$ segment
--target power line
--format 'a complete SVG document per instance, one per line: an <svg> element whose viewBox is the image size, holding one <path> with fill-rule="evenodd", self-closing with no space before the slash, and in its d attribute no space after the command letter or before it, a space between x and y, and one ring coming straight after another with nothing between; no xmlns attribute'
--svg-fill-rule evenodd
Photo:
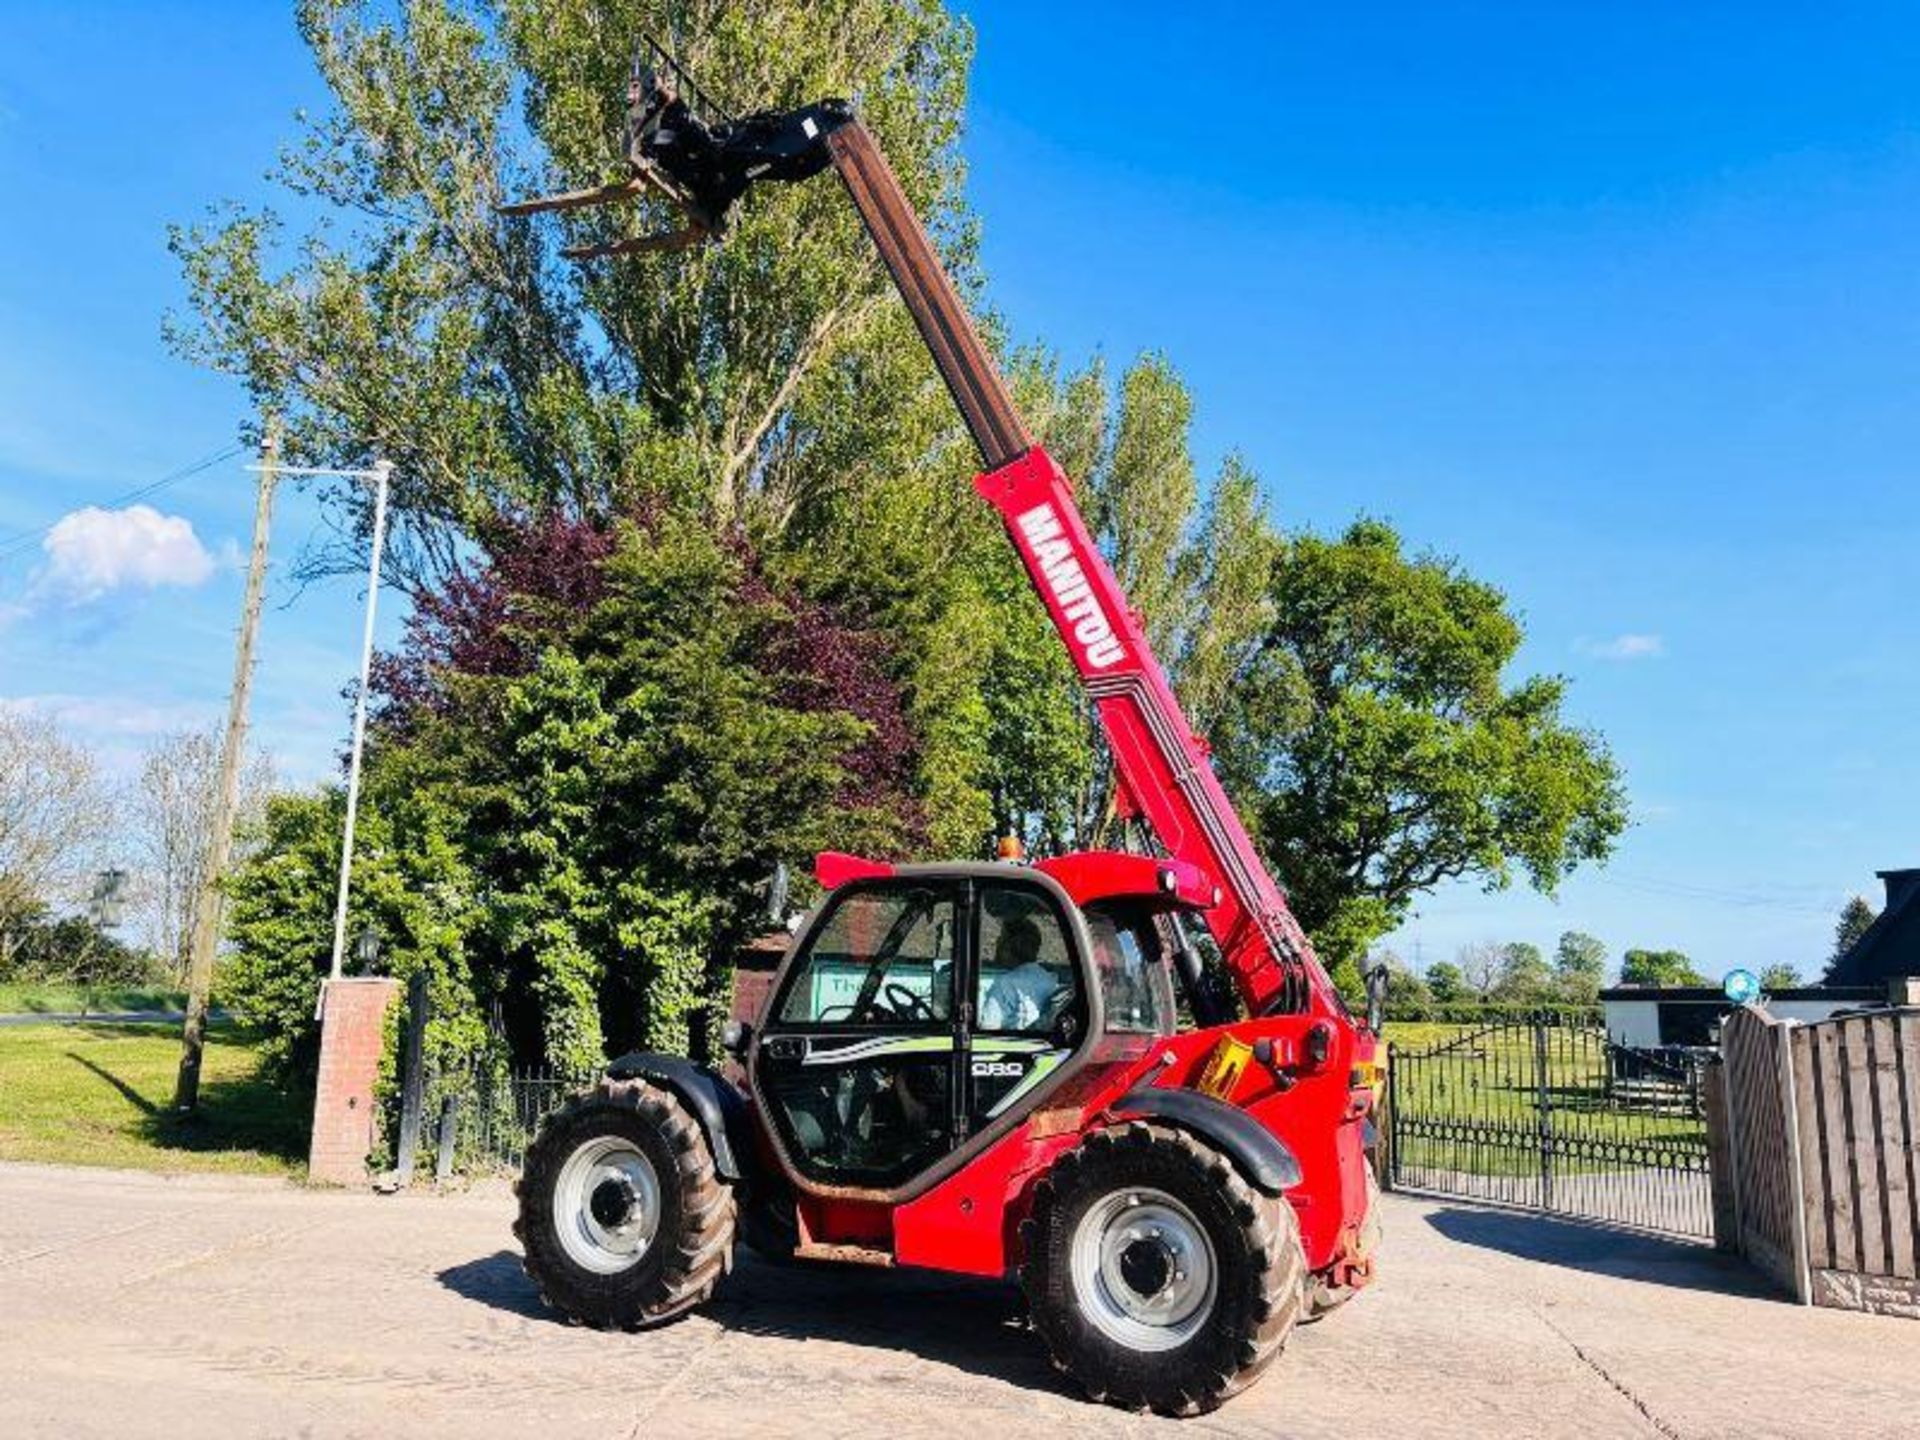
<svg viewBox="0 0 1920 1440"><path fill-rule="evenodd" d="M1648 877L1617 875L1595 875L1592 879L1603 885L1673 898L1715 903L1736 908L1771 910L1808 914L1834 914L1833 907L1808 901L1797 901L1781 897L1778 893L1741 891Z"/></svg>
<svg viewBox="0 0 1920 1440"><path fill-rule="evenodd" d="M139 501L243 453L246 447L238 443L189 464L106 502L93 502L101 508L119 508ZM0 563L27 551L54 529L59 522L55 521L37 529L18 532L0 541Z"/></svg>

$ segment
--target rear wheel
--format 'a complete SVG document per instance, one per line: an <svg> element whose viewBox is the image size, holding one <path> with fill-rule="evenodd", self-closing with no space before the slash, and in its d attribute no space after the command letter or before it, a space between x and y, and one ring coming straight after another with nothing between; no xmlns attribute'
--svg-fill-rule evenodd
<svg viewBox="0 0 1920 1440"><path fill-rule="evenodd" d="M514 1229L524 1248L526 1268L547 1303L576 1321L602 1328L640 1328L670 1321L704 1301L730 1266L735 1217L732 1191L717 1178L711 1150L699 1125L671 1093L640 1080L606 1080L549 1115L529 1149L518 1186L520 1210Z"/></svg>
<svg viewBox="0 0 1920 1440"><path fill-rule="evenodd" d="M1186 1416L1212 1409L1247 1386L1278 1356L1297 1317L1304 1291L1304 1264L1292 1209L1284 1200L1255 1191L1223 1155L1185 1132L1139 1122L1093 1133L1056 1163L1038 1187L1033 1214L1023 1228L1022 1281L1037 1329L1058 1365L1098 1401Z"/></svg>

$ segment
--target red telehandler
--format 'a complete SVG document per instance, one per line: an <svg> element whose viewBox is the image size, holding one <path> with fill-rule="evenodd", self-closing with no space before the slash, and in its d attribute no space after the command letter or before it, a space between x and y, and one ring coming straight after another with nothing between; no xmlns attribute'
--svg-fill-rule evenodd
<svg viewBox="0 0 1920 1440"><path fill-rule="evenodd" d="M1294 1323L1337 1305L1370 1279L1377 1225L1369 1139L1380 1082L1377 990L1364 1025L1351 1018L1245 833L1054 461L1033 442L895 176L849 104L835 100L737 118L722 113L657 45L647 43L628 88L627 182L507 207L513 213L576 208L656 190L685 213L683 229L568 252L580 260L719 240L730 209L757 182L799 182L832 167L864 220L986 463L975 487L998 512L1096 707L1115 761L1118 814L1153 836L1152 853L1086 852L1021 863L897 864L827 853L816 864L825 895L790 944L757 1025L730 1024L723 1043L744 1069L745 1088L682 1057L632 1053L547 1119L526 1155L516 1230L544 1299L574 1320L606 1328L666 1323L704 1301L730 1266L736 1234L770 1257L918 1267L1018 1280L1053 1358L1097 1400L1176 1415L1205 1412L1249 1385L1279 1353Z"/></svg>

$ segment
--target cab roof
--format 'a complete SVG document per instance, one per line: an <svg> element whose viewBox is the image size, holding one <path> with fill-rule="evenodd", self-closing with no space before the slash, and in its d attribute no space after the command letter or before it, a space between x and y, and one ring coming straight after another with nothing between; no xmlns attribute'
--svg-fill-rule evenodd
<svg viewBox="0 0 1920 1440"><path fill-rule="evenodd" d="M1218 902L1219 890L1199 867L1183 860L1096 849L1042 859L1030 866L1059 883L1076 905L1083 907L1103 900L1126 897L1152 898L1166 905L1204 909ZM1003 866L1013 871L1022 868L1017 862L999 862L998 866L969 863L897 866L889 862L832 851L817 855L814 875L828 891L857 880L885 878L899 874L933 876L947 870L956 875L979 875Z"/></svg>

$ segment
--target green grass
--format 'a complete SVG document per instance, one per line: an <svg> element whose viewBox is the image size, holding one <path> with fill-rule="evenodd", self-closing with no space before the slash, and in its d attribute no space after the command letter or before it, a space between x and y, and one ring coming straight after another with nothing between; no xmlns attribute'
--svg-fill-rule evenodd
<svg viewBox="0 0 1920 1440"><path fill-rule="evenodd" d="M184 1010L186 997L183 991L163 988L84 987L62 982L0 982L0 1014L32 1014L161 1010Z"/></svg>
<svg viewBox="0 0 1920 1440"><path fill-rule="evenodd" d="M107 1025L71 1024L0 1026L0 1159L173 1171L202 1171L288 1175L302 1172L307 1142L305 1104L270 1085L260 1074L259 1056L242 1031L226 1025L213 1026L204 1059L199 1114L182 1119L169 1112L181 1046L178 1025Z"/></svg>

